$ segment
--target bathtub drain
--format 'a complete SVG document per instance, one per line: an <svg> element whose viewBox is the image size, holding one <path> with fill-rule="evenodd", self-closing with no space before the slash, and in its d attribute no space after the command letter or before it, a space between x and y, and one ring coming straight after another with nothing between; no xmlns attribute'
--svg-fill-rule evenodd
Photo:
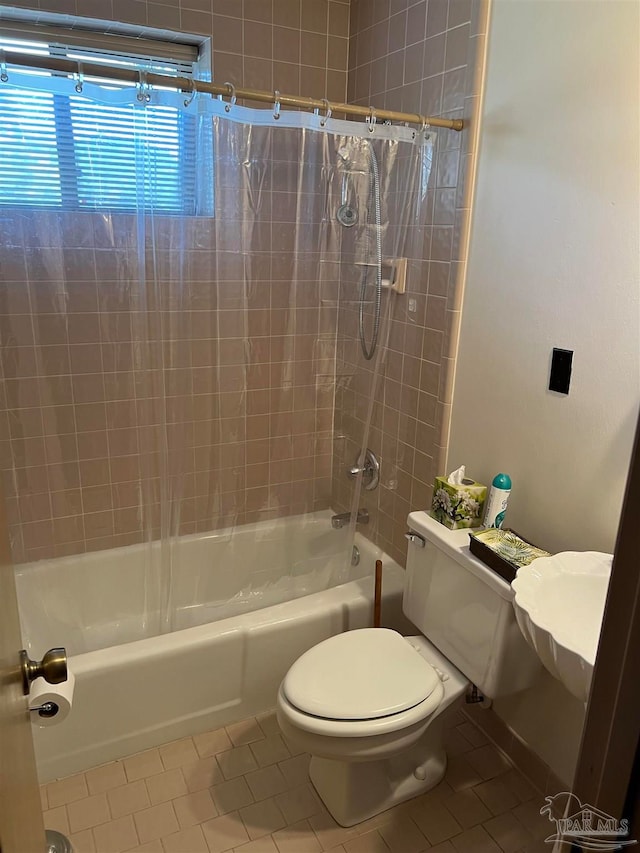
<svg viewBox="0 0 640 853"><path fill-rule="evenodd" d="M355 566L359 565L360 559L360 553L358 547L354 545L352 550L351 565Z"/></svg>

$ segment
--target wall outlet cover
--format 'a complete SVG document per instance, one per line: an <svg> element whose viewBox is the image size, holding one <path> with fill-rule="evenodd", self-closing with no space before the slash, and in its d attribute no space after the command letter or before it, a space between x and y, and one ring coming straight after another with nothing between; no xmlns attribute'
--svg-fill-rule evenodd
<svg viewBox="0 0 640 853"><path fill-rule="evenodd" d="M552 354L550 375L548 389L561 394L568 395L569 391L572 369L573 350L554 348Z"/></svg>

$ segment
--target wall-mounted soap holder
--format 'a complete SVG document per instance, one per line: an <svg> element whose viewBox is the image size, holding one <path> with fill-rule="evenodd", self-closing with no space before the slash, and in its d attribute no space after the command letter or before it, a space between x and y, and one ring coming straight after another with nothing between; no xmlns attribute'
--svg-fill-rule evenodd
<svg viewBox="0 0 640 853"><path fill-rule="evenodd" d="M386 258L382 260L382 287L392 290L399 294L404 294L406 290L407 264L407 258ZM356 265L360 266L377 267L376 262L370 263L356 262Z"/></svg>

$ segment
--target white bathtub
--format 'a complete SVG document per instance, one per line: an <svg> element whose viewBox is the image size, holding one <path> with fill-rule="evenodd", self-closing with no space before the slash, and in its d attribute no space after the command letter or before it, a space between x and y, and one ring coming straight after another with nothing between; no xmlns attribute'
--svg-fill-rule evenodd
<svg viewBox="0 0 640 853"><path fill-rule="evenodd" d="M180 571L174 570L175 619L172 632L151 636L159 627L158 613L148 606L149 617L141 618L145 602L145 573L149 571L149 547L137 546L20 566L16 573L25 644L34 658L52 646L65 645L76 680L73 709L67 720L46 729L33 729L40 778L43 783L168 741L226 724L274 708L278 685L291 663L304 651L324 638L342 631L371 624L374 560L384 559L383 618L386 625L405 631L411 628L400 612L404 570L358 534L355 542L362 553L359 566L345 570L343 557L348 532L331 530L328 511L300 517L238 528L232 538L223 533L185 537L179 541ZM326 590L328 581L343 582Z"/></svg>

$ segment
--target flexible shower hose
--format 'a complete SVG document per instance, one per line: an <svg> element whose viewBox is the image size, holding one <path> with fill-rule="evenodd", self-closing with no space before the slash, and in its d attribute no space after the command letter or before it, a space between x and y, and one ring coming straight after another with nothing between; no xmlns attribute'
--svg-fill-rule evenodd
<svg viewBox="0 0 640 853"><path fill-rule="evenodd" d="M369 187L368 220L372 206L374 208L375 226L376 271L374 316L372 337L370 345L367 345L364 326L364 308L369 267L364 265L361 283L359 303L359 335L362 352L366 360L371 360L376 352L380 323L382 284L382 247L380 190L378 161L372 144L369 142L370 158L370 171L372 178Z"/></svg>

